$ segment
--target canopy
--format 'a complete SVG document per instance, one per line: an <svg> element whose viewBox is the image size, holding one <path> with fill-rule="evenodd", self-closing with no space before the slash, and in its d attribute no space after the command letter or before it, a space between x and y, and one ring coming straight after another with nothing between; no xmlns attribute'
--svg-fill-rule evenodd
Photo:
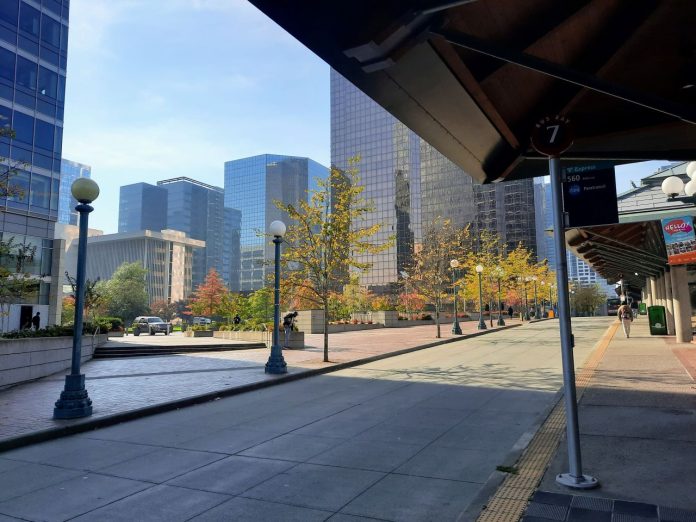
<svg viewBox="0 0 696 522"><path fill-rule="evenodd" d="M535 123L544 116L565 115L573 122L576 139L564 158L583 161L602 159L622 161L653 159L691 160L696 149L696 2L681 0L464 0L449 2L406 0L250 0L254 4L354 84L481 183L547 174L547 169L528 142Z"/></svg>

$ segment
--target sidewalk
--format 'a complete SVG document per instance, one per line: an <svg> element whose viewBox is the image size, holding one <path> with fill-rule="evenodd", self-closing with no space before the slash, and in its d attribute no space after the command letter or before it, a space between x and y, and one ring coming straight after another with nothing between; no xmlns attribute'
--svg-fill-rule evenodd
<svg viewBox="0 0 696 522"><path fill-rule="evenodd" d="M338 333L329 335L329 363L323 363L323 335L307 335L305 350L284 350L284 356L288 366L288 374L281 376L264 374L264 367L269 355L269 349L238 350L226 352L210 352L181 355L92 360L82 366L82 371L86 376L86 385L94 410L92 417L72 420L52 420L53 406L63 388L64 374L58 374L0 391L0 451L14 447L177 408L271 385L278 381L282 382L342 368L383 357L445 343L471 335L478 335L475 320L460 323L464 335L453 338L450 324L441 325L442 339L435 339L435 325ZM517 320L511 320L505 328L521 324Z"/></svg>
<svg viewBox="0 0 696 522"><path fill-rule="evenodd" d="M577 520L643 522L659 521L684 522L696 520L696 372L696 346L689 344L676 344L673 337L650 336L646 319L642 317L633 323L631 337L627 340L619 327L598 363L579 403L579 419L583 472L599 479L600 487L593 490L569 490L555 483L556 474L568 471L567 443L564 437L527 510L523 522L573 521Z"/></svg>

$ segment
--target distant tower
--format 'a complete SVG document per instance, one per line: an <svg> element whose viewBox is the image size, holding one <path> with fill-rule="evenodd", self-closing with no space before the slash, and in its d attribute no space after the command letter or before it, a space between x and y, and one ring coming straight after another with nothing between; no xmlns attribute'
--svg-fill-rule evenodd
<svg viewBox="0 0 696 522"><path fill-rule="evenodd" d="M314 181L317 178L327 179L329 169L308 158L267 154L225 162L225 206L241 210L241 229L240 233L241 253L240 291L252 291L264 287L266 283L266 274L273 268L266 265L266 260L272 259L272 245L262 234L266 232L270 223L275 220L282 220L290 224L289 218L275 206L274 201L281 201L286 204L296 204L301 200L306 200L308 191L315 188Z"/></svg>
<svg viewBox="0 0 696 522"><path fill-rule="evenodd" d="M78 214L75 207L78 203L72 195L71 191L72 183L79 178L91 178L91 167L86 165L68 160L64 158L61 161L61 170L58 214L58 222L71 225L78 225Z"/></svg>

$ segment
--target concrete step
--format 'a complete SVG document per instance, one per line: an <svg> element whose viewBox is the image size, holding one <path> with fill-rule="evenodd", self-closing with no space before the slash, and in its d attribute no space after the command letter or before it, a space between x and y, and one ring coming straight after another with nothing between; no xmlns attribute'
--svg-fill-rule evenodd
<svg viewBox="0 0 696 522"><path fill-rule="evenodd" d="M222 351L243 350L265 348L265 343L259 343L230 344L232 343L198 346L144 346L102 347L96 349L93 358L137 357L159 355L170 355L174 354L213 351Z"/></svg>

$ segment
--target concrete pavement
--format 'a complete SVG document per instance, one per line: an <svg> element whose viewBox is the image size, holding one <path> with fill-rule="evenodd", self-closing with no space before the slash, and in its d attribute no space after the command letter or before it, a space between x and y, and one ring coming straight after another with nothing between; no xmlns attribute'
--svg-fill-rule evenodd
<svg viewBox="0 0 696 522"><path fill-rule="evenodd" d="M469 520L490 480L501 476L495 466L512 464L558 397L562 378L555 320L440 346L309 379L276 386L0 454L0 514L28 520L218 520L355 520L361 518L387 520L455 520L462 514ZM610 320L601 318L578 321L583 327L576 329L576 363L581 366Z"/></svg>
<svg viewBox="0 0 696 522"><path fill-rule="evenodd" d="M265 375L264 366L270 353L266 348L223 352L204 352L179 355L91 361L82 366L88 392L93 402L94 413L90 418L58 421L52 419L53 405L63 388L64 378L62 373L0 391L0 450L100 424L118 422L154 411L163 411L213 399L217 396L241 392L273 384L280 376ZM313 373L329 371L338 366L443 342L452 340L449 325L442 325L442 339L435 339L435 326L348 332L330 335L330 363L324 363L322 353L323 335L306 335L306 348L302 350L285 350L284 355L288 365L288 378L296 378ZM161 336L131 336L111 342L153 342L159 345L180 343L183 337ZM476 334L476 322L462 322L464 335ZM197 338L188 342L205 347L214 341L209 338Z"/></svg>

